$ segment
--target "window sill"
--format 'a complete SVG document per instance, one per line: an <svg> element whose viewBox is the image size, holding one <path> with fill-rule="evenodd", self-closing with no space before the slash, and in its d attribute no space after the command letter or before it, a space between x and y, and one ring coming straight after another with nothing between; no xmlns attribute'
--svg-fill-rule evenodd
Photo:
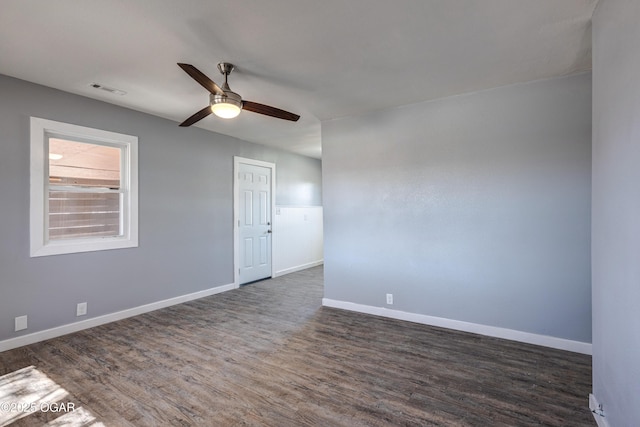
<svg viewBox="0 0 640 427"><path fill-rule="evenodd" d="M32 247L30 257L36 257L54 255L99 251L117 249L131 248L138 247L138 243L137 239L121 237L106 237L98 239L72 239L49 242L45 245L37 247Z"/></svg>

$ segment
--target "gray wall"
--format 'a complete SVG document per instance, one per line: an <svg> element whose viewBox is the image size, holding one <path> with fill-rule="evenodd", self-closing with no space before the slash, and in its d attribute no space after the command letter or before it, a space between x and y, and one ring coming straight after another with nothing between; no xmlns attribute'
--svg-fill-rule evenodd
<svg viewBox="0 0 640 427"><path fill-rule="evenodd" d="M590 230L591 118L591 75L587 74L511 86L326 122L322 124L323 144L323 192L325 227L325 298L379 307L385 305L385 293L394 293L394 310L428 315L591 343Z"/></svg>
<svg viewBox="0 0 640 427"><path fill-rule="evenodd" d="M290 205L321 205L321 161L265 147L195 128L179 128L177 123L0 75L0 340L6 339L77 321L75 309L77 302L88 301L89 318L222 285L233 283L232 175L233 155L277 163L277 188L276 203ZM139 136L139 248L33 258L29 258L29 116L33 116ZM14 317L29 315L29 330L14 333ZM301 193L296 191L300 186L306 189Z"/></svg>
<svg viewBox="0 0 640 427"><path fill-rule="evenodd" d="M640 70L640 3L636 0L601 0L593 18L593 202L592 247L593 287L593 386L594 394L603 407L610 427L640 425L640 86L639 82Z"/></svg>

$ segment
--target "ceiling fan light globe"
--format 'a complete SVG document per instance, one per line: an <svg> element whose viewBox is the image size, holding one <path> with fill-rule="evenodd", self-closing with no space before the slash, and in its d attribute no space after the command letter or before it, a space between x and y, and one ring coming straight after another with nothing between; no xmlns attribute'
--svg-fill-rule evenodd
<svg viewBox="0 0 640 427"><path fill-rule="evenodd" d="M214 114L218 117L228 119L233 118L238 116L241 110L238 106L230 103L217 103L211 105L211 109Z"/></svg>
<svg viewBox="0 0 640 427"><path fill-rule="evenodd" d="M242 100L240 96L232 91L225 92L225 95L210 95L210 104L212 113L221 118L229 119L238 116L242 108Z"/></svg>

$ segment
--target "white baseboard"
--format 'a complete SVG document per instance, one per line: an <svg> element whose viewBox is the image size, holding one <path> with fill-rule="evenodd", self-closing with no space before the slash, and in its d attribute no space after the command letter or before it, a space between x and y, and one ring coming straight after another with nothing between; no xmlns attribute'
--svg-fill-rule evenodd
<svg viewBox="0 0 640 427"><path fill-rule="evenodd" d="M318 266L323 264L324 262L323 260L319 260L317 261L316 261L288 268L278 271L273 274L273 277L277 277L285 275L291 273L304 270L313 267Z"/></svg>
<svg viewBox="0 0 640 427"><path fill-rule="evenodd" d="M397 310L323 298L322 302L323 306L331 307L369 314L417 323L456 330L532 344L590 355L592 354L592 344L583 342L536 334L503 328L449 319Z"/></svg>
<svg viewBox="0 0 640 427"><path fill-rule="evenodd" d="M597 399L594 394L589 394L589 408L591 411L598 426L599 427L609 427L609 423L607 421L599 403Z"/></svg>
<svg viewBox="0 0 640 427"><path fill-rule="evenodd" d="M209 296L237 288L234 284L228 284L172 298L104 315L41 331L36 332L18 337L0 341L0 352L9 350L42 341L86 329L134 316L197 299Z"/></svg>

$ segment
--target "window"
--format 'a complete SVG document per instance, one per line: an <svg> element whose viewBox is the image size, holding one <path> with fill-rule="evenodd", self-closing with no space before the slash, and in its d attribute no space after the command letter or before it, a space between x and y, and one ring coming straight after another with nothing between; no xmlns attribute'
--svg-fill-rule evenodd
<svg viewBox="0 0 640 427"><path fill-rule="evenodd" d="M31 117L31 216L30 225L32 257L50 255L123 248L137 247L137 221L138 217L137 198L137 137Z"/></svg>

